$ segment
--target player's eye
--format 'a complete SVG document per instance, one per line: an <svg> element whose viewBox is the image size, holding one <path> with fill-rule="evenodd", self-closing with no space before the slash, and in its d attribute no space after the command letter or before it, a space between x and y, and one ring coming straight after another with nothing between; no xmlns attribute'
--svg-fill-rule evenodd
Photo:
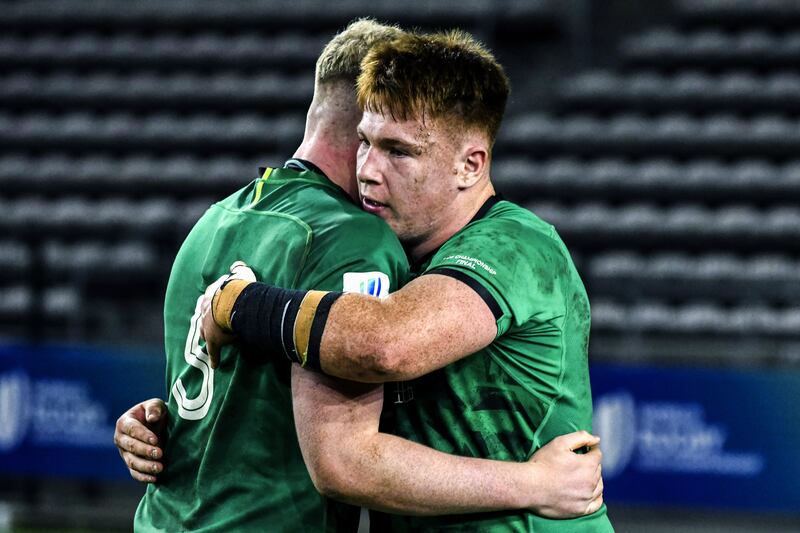
<svg viewBox="0 0 800 533"><path fill-rule="evenodd" d="M408 152L398 148L391 148L389 151L390 155L394 157L404 157L409 155Z"/></svg>
<svg viewBox="0 0 800 533"><path fill-rule="evenodd" d="M359 140L360 146L368 147L370 145L366 138L359 136Z"/></svg>

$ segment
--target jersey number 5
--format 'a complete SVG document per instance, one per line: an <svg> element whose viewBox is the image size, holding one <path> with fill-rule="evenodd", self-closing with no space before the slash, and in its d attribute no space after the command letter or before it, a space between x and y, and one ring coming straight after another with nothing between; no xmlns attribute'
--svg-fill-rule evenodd
<svg viewBox="0 0 800 533"><path fill-rule="evenodd" d="M199 370L202 374L202 382L199 392L195 398L189 398L181 378L177 378L172 387L171 392L177 402L179 417L188 420L200 420L206 416L210 407L213 395L214 381L214 370L210 367L209 358L200 346L200 328L202 305L202 296L198 299L195 311L191 319L184 352L184 357L187 364Z"/></svg>

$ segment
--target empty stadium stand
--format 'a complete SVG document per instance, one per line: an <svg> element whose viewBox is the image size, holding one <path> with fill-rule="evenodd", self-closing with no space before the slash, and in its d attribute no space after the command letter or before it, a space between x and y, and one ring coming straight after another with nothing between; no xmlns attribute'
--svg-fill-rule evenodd
<svg viewBox="0 0 800 533"><path fill-rule="evenodd" d="M621 45L621 54L624 64L627 68L650 66L665 70L676 70L689 67L716 70L724 68L749 68L760 69L790 67L795 64L800 47L800 31L789 30L784 32L759 29L739 29L728 32L721 29L696 29L690 28L680 31L674 28L650 30L632 37Z"/></svg>
<svg viewBox="0 0 800 533"><path fill-rule="evenodd" d="M493 2L485 0L429 2L415 10L399 3L377 3L349 0L324 6L315 1L259 1L95 2L62 0L3 3L0 13L0 127L0 266L4 273L0 311L0 338L36 340L61 339L141 345L160 344L159 303L176 247L207 206L255 177L259 165L282 163L299 143L312 90L314 62L324 43L350 20L367 15L412 27L465 27L490 42L503 39L532 46L564 34L569 13L550 0ZM156 320L138 325L133 317L137 309L146 309ZM542 38L528 39L532 30Z"/></svg>
<svg viewBox="0 0 800 533"><path fill-rule="evenodd" d="M711 74L701 71L686 70L671 75L652 71L638 71L622 74L607 71L589 72L565 83L561 92L565 109L592 110L598 112L612 112L616 110L634 110L646 113L677 111L704 113L713 112L766 113L797 112L800 108L800 75L792 71L777 71L764 75L759 75L746 71L733 71L720 74Z"/></svg>
<svg viewBox="0 0 800 533"><path fill-rule="evenodd" d="M541 159L520 156L504 158L494 164L494 180L507 196L523 201L529 197L561 195L575 201L579 199L617 201L623 200L682 201L689 199L701 199L707 206L732 201L756 202L777 201L790 202L800 200L800 164L795 161L775 163L766 159L740 159L730 162L719 159L698 158L683 161L672 158L649 158L633 160L620 157L606 157L591 159L564 156Z"/></svg>
<svg viewBox="0 0 800 533"><path fill-rule="evenodd" d="M603 62L585 64L579 23L582 2L468 0L421 3L416 10L394 2L339 1L322 9L313 1L92 2L60 0L5 3L0 13L0 145L0 266L5 274L0 334L9 337L46 334L89 342L159 343L160 327L130 321L137 304L157 314L171 259L184 235L209 204L254 178L257 165L280 163L299 142L311 93L314 60L327 38L350 19L365 15L421 28L464 27L488 42L508 68L514 90L496 150L494 178L499 190L555 225L571 248L594 302L596 356L610 358L626 339L658 356L667 351L658 336L736 335L770 342L797 341L797 270L800 246L800 80L795 67L800 57L800 12L795 3L772 0L755 4L731 0L674 0L671 19L621 32ZM22 327L10 320L15 312L44 323L43 328ZM120 305L110 293L136 293L136 305ZM139 283L153 289L150 300L135 289Z"/></svg>
<svg viewBox="0 0 800 533"><path fill-rule="evenodd" d="M508 117L502 130L494 176L499 189L555 225L576 254L593 303L593 354L614 359L624 352L644 359L665 360L690 354L697 360L750 361L780 353L788 360L797 360L798 269L798 148L800 79L795 71L800 52L797 3L782 1L754 2L687 0L676 2L673 25L645 28L619 39L617 55L607 64L563 77L548 108L523 110Z"/></svg>

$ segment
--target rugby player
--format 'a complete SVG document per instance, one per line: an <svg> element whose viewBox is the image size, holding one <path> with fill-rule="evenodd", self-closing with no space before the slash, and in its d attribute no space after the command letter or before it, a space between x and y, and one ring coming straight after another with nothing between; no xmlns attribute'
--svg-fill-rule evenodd
<svg viewBox="0 0 800 533"><path fill-rule="evenodd" d="M231 280L214 292L203 318L203 332L215 365L218 345L230 342L232 333L243 343L264 348L258 353L294 360L295 418L306 461L324 453L337 433L326 428L339 422L325 407L338 399L324 387L327 375L366 382L399 381L391 397L392 433L445 452L471 457L523 461L548 441L574 430L590 431L592 410L587 358L590 318L588 298L568 252L553 228L525 209L496 196L490 177L491 150L503 115L508 92L507 78L493 56L468 34L457 32L425 35L405 34L392 42L377 44L365 58L358 82L358 100L364 114L359 126L358 177L363 208L387 221L409 252L417 278L385 299L338 292L291 290L243 280ZM528 509L432 517L383 515L380 522L393 531L514 531L613 532L604 504L591 514L569 520L553 520ZM220 364L231 364L225 353Z"/></svg>
<svg viewBox="0 0 800 533"><path fill-rule="evenodd" d="M386 223L361 211L350 199L355 195L355 154L359 142L355 132L360 114L353 89L359 61L371 43L394 37L400 31L363 20L351 26L328 45L318 61L314 99L309 110L305 139L285 168L265 169L259 179L208 210L187 238L175 260L165 300L165 338L169 397L163 453L169 462L155 484L149 485L135 517L136 531L205 530L353 530L353 512L325 512L326 501L316 492L302 462L290 414L292 399L306 392L302 383L290 391L288 362L261 360L251 347L226 349L226 362L213 369L199 339L203 289L236 259L243 259L254 268L238 277L263 279L286 286L348 290L363 286L377 297L405 281L407 266L402 249ZM561 473L570 477L577 466L596 487L596 457L578 463L571 449L597 440L582 433L524 464L455 457L377 431L381 390L325 379L326 394L336 397L336 405L313 407L319 412L355 412L352 404L378 406L373 419L357 418L338 428L341 452L315 463L314 483L326 494L387 511L431 514L542 506L539 502L557 501L553 513L574 513L575 502L565 505L565 492L549 480ZM115 439L133 473L146 471L150 463L134 463L162 452L144 443L157 436L144 432L140 407L118 421ZM348 434L371 431L371 457L352 447ZM324 470L351 466L345 459L361 453L358 470L345 472L355 481L341 485L342 473ZM576 499L583 504L597 500L595 487ZM418 468L422 465L437 465L447 476Z"/></svg>

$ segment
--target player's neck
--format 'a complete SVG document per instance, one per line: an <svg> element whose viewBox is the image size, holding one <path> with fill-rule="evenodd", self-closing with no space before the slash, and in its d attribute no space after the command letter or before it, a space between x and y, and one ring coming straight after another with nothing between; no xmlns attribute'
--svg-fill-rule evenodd
<svg viewBox="0 0 800 533"><path fill-rule="evenodd" d="M354 200L358 200L358 190L355 175L355 156L357 148L356 142L348 143L333 143L328 141L326 137L312 134L307 136L292 156L310 161L320 168L331 181L340 187L351 196Z"/></svg>
<svg viewBox="0 0 800 533"><path fill-rule="evenodd" d="M362 115L356 104L355 95L351 86L345 83L335 82L315 86L315 94L307 114L304 138L294 157L309 160L320 168L331 181L343 189L357 202L358 196L358 188L356 180L356 154L359 142L356 132L356 127Z"/></svg>
<svg viewBox="0 0 800 533"><path fill-rule="evenodd" d="M426 239L418 244L407 245L406 250L413 262L417 262L439 248L454 235L470 222L487 200L496 194L491 181L487 181L486 186L467 194L461 195L454 200L451 211L454 215L447 218L446 222Z"/></svg>

